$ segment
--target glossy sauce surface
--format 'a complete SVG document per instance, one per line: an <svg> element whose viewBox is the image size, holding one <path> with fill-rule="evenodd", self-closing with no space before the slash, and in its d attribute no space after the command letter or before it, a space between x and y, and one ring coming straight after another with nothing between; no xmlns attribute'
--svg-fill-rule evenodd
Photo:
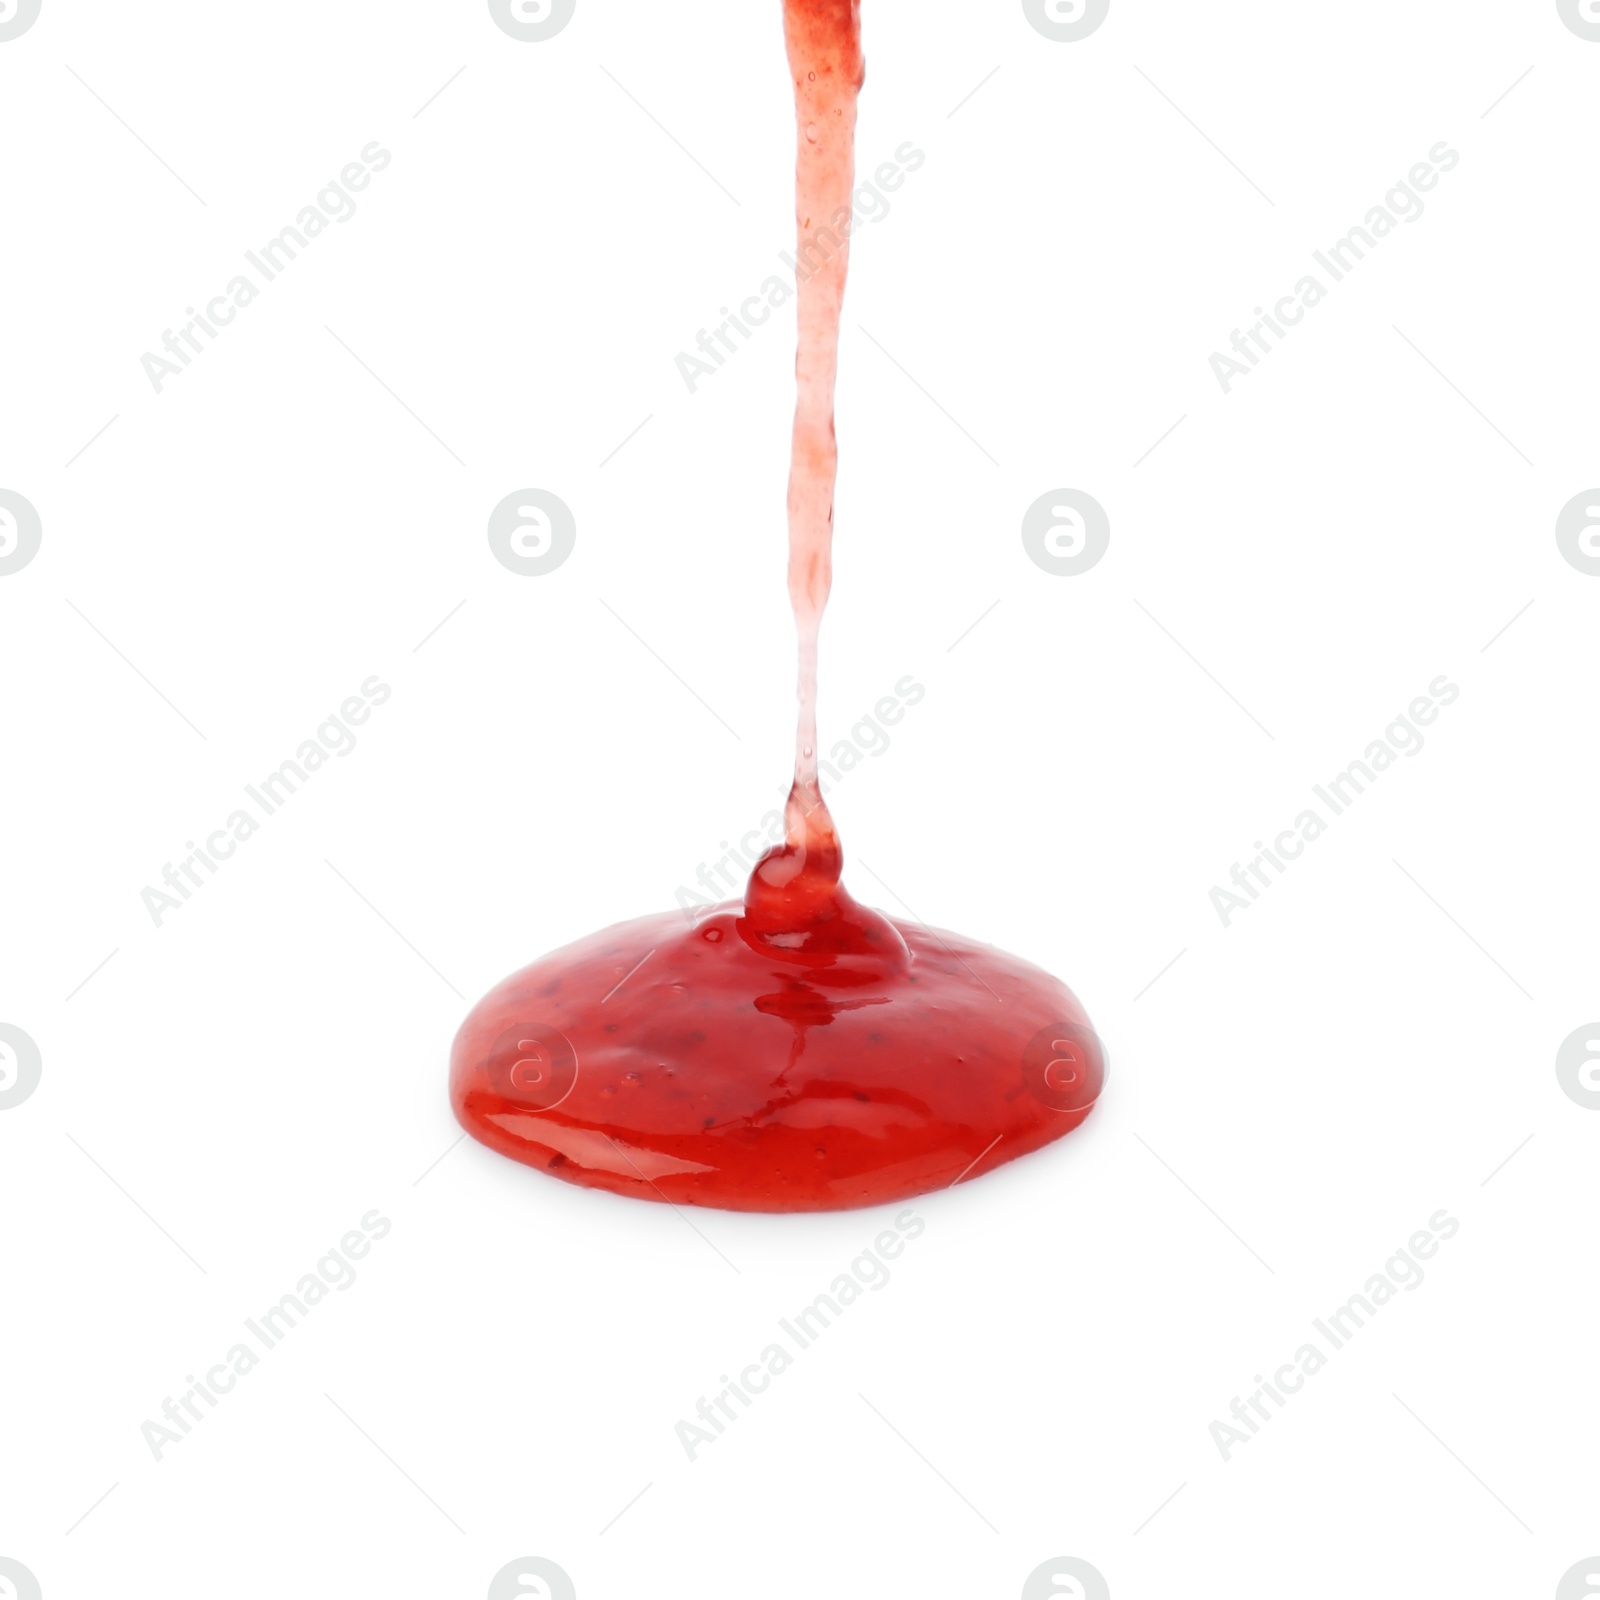
<svg viewBox="0 0 1600 1600"><path fill-rule="evenodd" d="M572 1182L675 1204L762 1211L835 1209L893 1201L974 1176L1067 1133L1087 1116L1102 1088L1105 1060L1085 1013L1065 985L1033 966L952 934L901 924L856 902L842 884L843 853L817 777L817 643L830 585L837 447L833 420L839 324L847 272L857 98L863 79L858 0L785 0L786 37L797 106L797 224L800 252L796 407L789 492L789 587L800 641L795 773L785 812L785 840L756 863L743 898L693 924L679 911L616 926L544 958L495 987L463 1023L452 1052L451 1099L461 1124L489 1147Z"/></svg>

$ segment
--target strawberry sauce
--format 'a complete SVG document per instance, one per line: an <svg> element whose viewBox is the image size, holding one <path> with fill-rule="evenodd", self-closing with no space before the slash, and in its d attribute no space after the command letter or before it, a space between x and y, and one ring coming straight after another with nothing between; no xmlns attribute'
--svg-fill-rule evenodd
<svg viewBox="0 0 1600 1600"><path fill-rule="evenodd" d="M799 284L797 386L789 495L789 588L799 635L799 714L794 777L785 812L786 839L756 863L743 898L690 923L677 911L615 926L537 961L492 989L463 1023L452 1049L450 1097L460 1123L488 1147L574 1183L668 1203L754 1211L825 1210L885 1203L955 1183L1033 1150L1078 1126L1090 1112L1104 1083L1104 1054L1083 1010L1066 986L1035 967L955 935L897 922L855 901L842 884L843 853L817 777L817 641L829 591L837 453L833 411L840 315L847 274L857 98L864 79L858 0L785 0L786 40L798 111L797 225L804 263Z"/></svg>

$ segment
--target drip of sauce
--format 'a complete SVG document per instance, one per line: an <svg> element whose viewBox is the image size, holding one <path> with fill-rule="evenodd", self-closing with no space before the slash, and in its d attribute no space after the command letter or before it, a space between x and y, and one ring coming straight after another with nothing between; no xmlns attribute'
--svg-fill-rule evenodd
<svg viewBox="0 0 1600 1600"><path fill-rule="evenodd" d="M833 410L840 316L847 274L857 98L864 79L858 0L785 0L786 39L797 107L798 349L790 492L788 581L799 637L798 730L784 841L755 864L741 905L722 906L691 927L677 911L616 926L537 961L491 990L463 1023L452 1050L451 1099L462 1126L491 1148L574 1183L671 1203L757 1211L819 1210L878 1204L941 1188L1035 1149L1078 1126L1092 1109L1104 1081L1104 1054L1083 1010L1066 986L1035 967L958 936L896 922L854 900L842 883L843 851L819 784L816 696L819 629L829 592L837 452ZM805 251L825 228L827 249Z"/></svg>

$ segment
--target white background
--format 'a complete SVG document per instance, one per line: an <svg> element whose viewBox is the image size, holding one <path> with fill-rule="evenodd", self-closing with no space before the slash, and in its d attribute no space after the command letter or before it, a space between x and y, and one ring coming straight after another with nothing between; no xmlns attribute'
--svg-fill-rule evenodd
<svg viewBox="0 0 1600 1600"><path fill-rule="evenodd" d="M866 0L862 166L913 139L928 159L857 242L843 338L836 589L824 636L823 726L830 744L909 672L928 696L833 796L861 897L1010 948L1068 979L1109 1045L1111 1085L1091 1122L1053 1149L918 1203L927 1230L872 1292L692 1465L673 1428L848 1266L885 1219L680 1214L554 1183L458 1138L444 1095L447 1045L469 1002L512 968L601 924L659 909L771 805L790 761L793 651L782 570L793 329L785 313L691 397L673 359L792 247L793 118L777 1L684 7L587 0L553 41L515 43L482 5L45 5L34 28L0 47L4 315L0 482L39 509L43 549L0 587L4 738L0 1018L38 1042L42 1085L0 1120L1 1551L66 1596L484 1595L496 1570L525 1553L560 1562L582 1596L1001 1595L1058 1554L1093 1562L1116 1595L1548 1594L1596 1546L1596 1115L1561 1093L1555 1050L1596 1015L1596 580L1561 559L1556 514L1599 478L1593 133L1600 53L1554 7L1116 3L1091 39L1050 43L1018 6ZM337 1292L158 1465L139 1430L373 1207L394 1227ZM360 200L158 397L139 360L374 139L394 155ZM1257 1438L1224 1463L1207 1430L1442 1207L1461 1232ZM394 693L336 759L158 930L139 897L373 673ZM1445 139L1460 166L1228 397L1207 359ZM1442 673L1461 697L1262 899L1224 929L1207 896ZM489 510L523 486L558 493L578 519L576 553L549 577L514 577L488 550ZM1022 550L1024 510L1058 486L1092 493L1112 519L1110 553L1084 577L1047 576Z"/></svg>

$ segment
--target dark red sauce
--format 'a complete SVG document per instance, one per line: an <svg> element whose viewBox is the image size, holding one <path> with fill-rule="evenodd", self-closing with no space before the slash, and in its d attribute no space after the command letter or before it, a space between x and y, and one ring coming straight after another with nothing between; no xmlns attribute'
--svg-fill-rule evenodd
<svg viewBox="0 0 1600 1600"><path fill-rule="evenodd" d="M839 323L847 271L857 97L863 80L858 0L785 0L786 33L798 115L797 227L815 268L799 282L797 393L789 499L789 587L799 630L799 729L784 841L754 867L741 905L724 906L691 927L677 911L617 926L539 960L490 991L462 1025L452 1052L451 1099L462 1126L491 1148L575 1183L681 1204L761 1211L819 1210L879 1204L943 1187L1021 1155L1072 1130L1089 1114L1103 1084L1104 1056L1083 1009L1065 986L1035 967L955 935L898 923L854 901L842 883L843 854L817 778L816 647L829 589L837 451L833 418Z"/></svg>

